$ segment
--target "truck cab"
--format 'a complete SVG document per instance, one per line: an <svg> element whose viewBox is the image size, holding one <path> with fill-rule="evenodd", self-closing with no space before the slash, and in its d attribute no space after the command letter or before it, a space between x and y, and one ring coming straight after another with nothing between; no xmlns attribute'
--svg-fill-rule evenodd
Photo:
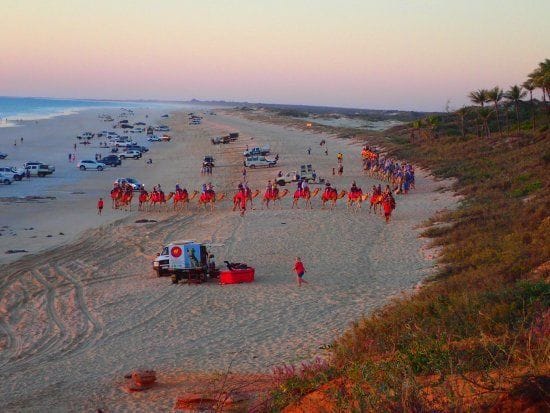
<svg viewBox="0 0 550 413"><path fill-rule="evenodd" d="M205 282L211 268L209 261L209 254L206 245L197 242L193 240L184 240L170 243L162 249L153 262L153 269L159 277L165 275L171 275L173 283L177 284L181 280L186 280L189 282Z"/></svg>

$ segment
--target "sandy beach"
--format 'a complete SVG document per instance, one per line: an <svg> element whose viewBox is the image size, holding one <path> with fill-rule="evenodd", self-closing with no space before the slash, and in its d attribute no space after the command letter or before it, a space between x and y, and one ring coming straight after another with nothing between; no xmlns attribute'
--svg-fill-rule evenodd
<svg viewBox="0 0 550 413"><path fill-rule="evenodd" d="M242 152L246 146L269 144L280 157L278 168L249 171L250 188L262 190L278 170L291 171L303 163L312 163L318 174L329 179L338 189L348 189L353 179L365 190L380 182L362 174L359 142L247 120L229 112L206 116L202 125L189 127L186 114L180 111L165 122L173 128L171 143L156 143L144 158L153 158L153 165L146 165L144 160L126 160L122 166L101 172L80 172L66 160L72 140L54 137L62 130L69 133L103 129L95 111L39 122L11 161L25 160L24 149L33 145L43 148L40 159L57 165L54 177L21 182L2 189L1 198L22 196L21 190L52 198L29 202L3 200L0 245L0 410L4 411L89 411L100 408L110 411L170 411L180 387L166 385L171 379L199 372L269 372L273 366L325 354L322 348L343 332L350 322L378 307L397 294L411 290L433 271L434 263L421 253L426 241L418 238L420 224L438 211L455 206L456 200L450 192L436 191L448 183L435 181L421 170L416 175L416 189L407 196L397 196L397 208L389 225L366 208L353 213L341 201L334 211L321 210L319 198L313 200L313 210L291 210L291 197L284 198L279 209L261 210L259 197L243 219L233 211L227 198L212 212L199 211L193 202L188 212L127 212L111 210L108 192L116 176L134 176L149 188L159 183L169 192L178 183L191 191L208 181L231 198L241 178ZM167 241L189 238L223 245L213 249L219 264L224 260L246 262L256 268L256 283L223 287L215 283L173 286L167 278L156 278L151 268L151 260ZM127 394L120 389L124 374L139 366L157 370L160 387L141 394ZM291 271L296 254L304 259L310 284L298 289ZM211 146L210 137L234 131L241 133L238 141L229 145ZM212 177L200 175L201 158L209 153L217 159ZM344 154L344 176L332 177L338 151ZM96 215L95 204L100 195L108 201L102 217ZM27 249L31 254L23 256L3 254L9 248ZM18 128L4 129L0 133L19 134ZM157 222L136 224L137 218L147 218ZM327 140L328 157L318 143ZM86 148L92 156L99 148Z"/></svg>

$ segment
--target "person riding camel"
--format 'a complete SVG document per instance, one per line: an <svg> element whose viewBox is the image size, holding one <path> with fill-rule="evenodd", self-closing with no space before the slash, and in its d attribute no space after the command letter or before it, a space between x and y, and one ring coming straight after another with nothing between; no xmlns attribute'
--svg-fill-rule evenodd
<svg viewBox="0 0 550 413"><path fill-rule="evenodd" d="M309 187L307 181L308 180L302 179L301 188L301 195L302 197L306 197L309 193L310 192Z"/></svg>
<svg viewBox="0 0 550 413"><path fill-rule="evenodd" d="M267 187L266 185L265 197L269 199L271 199L273 195L273 185L271 181L272 180L268 180Z"/></svg>
<svg viewBox="0 0 550 413"><path fill-rule="evenodd" d="M279 192L278 186L276 182L273 182L271 186L271 191L273 199L277 199Z"/></svg>
<svg viewBox="0 0 550 413"><path fill-rule="evenodd" d="M323 197L324 199L328 199L330 196L333 190L332 186L331 186L330 182L326 182L325 187L324 194L323 192Z"/></svg>

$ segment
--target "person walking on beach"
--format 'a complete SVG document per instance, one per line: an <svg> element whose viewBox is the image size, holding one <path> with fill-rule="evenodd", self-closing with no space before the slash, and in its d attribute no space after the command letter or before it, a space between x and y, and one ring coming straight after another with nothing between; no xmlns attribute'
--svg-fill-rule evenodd
<svg viewBox="0 0 550 413"><path fill-rule="evenodd" d="M303 275L304 275L306 271L300 257L296 257L295 259L294 270L297 274L297 278L298 286L301 287L302 283L308 284L308 282L304 280L303 279Z"/></svg>
<svg viewBox="0 0 550 413"><path fill-rule="evenodd" d="M98 211L97 213L98 215L102 215L102 211L104 206L104 203L103 198L100 197L98 201L97 206Z"/></svg>
<svg viewBox="0 0 550 413"><path fill-rule="evenodd" d="M29 179L30 181L31 173L30 175L30 171L31 170L27 169L26 168L25 175L28 181Z"/></svg>
<svg viewBox="0 0 550 413"><path fill-rule="evenodd" d="M245 188L242 184L239 184L237 194L235 195L234 202L234 206L233 210L235 210L237 206L239 207L241 216L244 216L246 209L246 204L248 199Z"/></svg>

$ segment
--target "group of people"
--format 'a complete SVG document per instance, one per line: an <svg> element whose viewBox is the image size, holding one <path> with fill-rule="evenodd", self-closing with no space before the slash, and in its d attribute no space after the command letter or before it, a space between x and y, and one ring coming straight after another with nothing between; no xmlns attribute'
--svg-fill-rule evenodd
<svg viewBox="0 0 550 413"><path fill-rule="evenodd" d="M212 175L213 169L214 168L210 165L203 165L201 168L201 175Z"/></svg>
<svg viewBox="0 0 550 413"><path fill-rule="evenodd" d="M385 158L381 156L374 150L367 146L362 149L363 167L364 171L372 176L389 182L396 193L400 193L407 194L410 190L415 188L415 171L413 166L405 161L401 164L392 158Z"/></svg>

